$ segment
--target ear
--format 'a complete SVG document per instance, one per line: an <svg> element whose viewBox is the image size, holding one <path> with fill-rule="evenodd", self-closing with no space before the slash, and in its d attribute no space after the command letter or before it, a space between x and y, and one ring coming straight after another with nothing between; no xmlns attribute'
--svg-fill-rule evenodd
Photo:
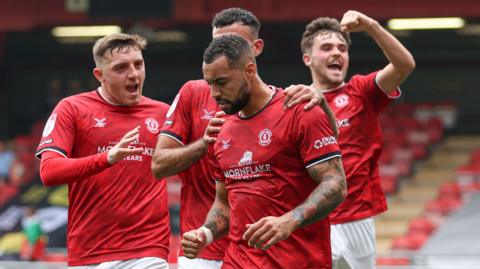
<svg viewBox="0 0 480 269"><path fill-rule="evenodd" d="M255 64L251 61L250 61L246 64L245 68L245 71L248 77L251 78L256 77L257 75L257 68Z"/></svg>
<svg viewBox="0 0 480 269"><path fill-rule="evenodd" d="M311 62L311 59L309 54L303 54L303 61L306 66L309 66Z"/></svg>
<svg viewBox="0 0 480 269"><path fill-rule="evenodd" d="M104 82L103 73L101 69L97 67L96 66L93 70L93 74L97 80L101 83L103 83Z"/></svg>
<svg viewBox="0 0 480 269"><path fill-rule="evenodd" d="M254 40L253 44L253 48L255 56L257 56L261 54L263 50L264 46L264 43L262 39L257 39L255 40Z"/></svg>

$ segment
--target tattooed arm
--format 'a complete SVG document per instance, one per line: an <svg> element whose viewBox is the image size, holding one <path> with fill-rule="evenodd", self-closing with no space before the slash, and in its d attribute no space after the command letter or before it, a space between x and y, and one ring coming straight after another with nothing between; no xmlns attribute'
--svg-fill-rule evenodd
<svg viewBox="0 0 480 269"><path fill-rule="evenodd" d="M312 179L319 184L309 196L306 201L292 211L291 210L292 217L297 223L297 227L302 227L318 220L322 219L326 216L342 202L346 196L347 190L346 179L341 160L340 158L335 158L308 168L308 171Z"/></svg>
<svg viewBox="0 0 480 269"><path fill-rule="evenodd" d="M226 190L224 182L216 182L216 197L208 214L207 215L205 223L201 228L184 233L182 241L182 246L185 256L186 257L191 259L196 258L203 248L213 241L218 239L227 234L229 230L229 220L230 208L228 202L227 190Z"/></svg>
<svg viewBox="0 0 480 269"><path fill-rule="evenodd" d="M347 193L345 175L340 158L334 158L310 167L308 171L312 179L318 183L318 185L304 202L289 212L279 217L268 216L261 219L255 223L247 225L247 230L244 234L243 239L248 241L249 246L265 250L276 243L289 237L294 230L324 218L326 216L343 201Z"/></svg>
<svg viewBox="0 0 480 269"><path fill-rule="evenodd" d="M221 111L216 113L214 118L210 120L209 124L205 130L203 137L192 143L185 146L179 141L168 136L160 135L158 139L154 154L152 158L151 169L154 176L159 179L177 174L185 170L202 158L207 153L209 145L215 142L216 138L215 137L220 130L222 124L226 121L221 117L226 114Z"/></svg>
<svg viewBox="0 0 480 269"><path fill-rule="evenodd" d="M216 197L208 214L207 215L206 220L203 226L211 230L213 236L213 240L220 238L228 233L229 229L229 221L230 207L228 201L228 197L224 182L216 182Z"/></svg>

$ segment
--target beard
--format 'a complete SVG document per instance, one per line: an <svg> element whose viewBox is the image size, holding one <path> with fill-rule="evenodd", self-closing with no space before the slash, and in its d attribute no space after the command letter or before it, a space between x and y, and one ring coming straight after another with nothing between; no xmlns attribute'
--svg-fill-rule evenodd
<svg viewBox="0 0 480 269"><path fill-rule="evenodd" d="M231 101L224 99L220 99L216 100L218 104L219 103L225 104L229 104L231 106L228 108L223 108L222 110L227 114L231 115L236 113L243 109L248 103L250 96L250 92L247 85L246 81L243 81L241 85L240 96L233 101Z"/></svg>

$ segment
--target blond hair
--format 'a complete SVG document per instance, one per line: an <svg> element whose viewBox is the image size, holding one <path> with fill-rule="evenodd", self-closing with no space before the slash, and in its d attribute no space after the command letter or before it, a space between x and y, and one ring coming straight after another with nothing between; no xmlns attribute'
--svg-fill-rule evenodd
<svg viewBox="0 0 480 269"><path fill-rule="evenodd" d="M134 34L133 35L129 34L121 33L116 34L112 34L104 37L97 40L93 48L93 55L96 66L98 67L102 66L104 60L107 53L111 55L115 52L127 52L131 48L139 50L142 50L146 48L147 43L146 39L138 35Z"/></svg>

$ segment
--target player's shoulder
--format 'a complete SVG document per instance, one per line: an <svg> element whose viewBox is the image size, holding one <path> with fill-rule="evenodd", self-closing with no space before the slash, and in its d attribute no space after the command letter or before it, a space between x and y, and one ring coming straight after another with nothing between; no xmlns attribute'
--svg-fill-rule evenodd
<svg viewBox="0 0 480 269"><path fill-rule="evenodd" d="M307 103L308 102L301 102L285 110L284 109L286 117L287 116L300 117L304 117L305 114L310 115L326 115L323 111L318 105L308 110L305 110L304 107ZM278 89L277 96L278 94L277 102L278 102L277 106L282 108L283 111L283 105L286 97L282 89Z"/></svg>
<svg viewBox="0 0 480 269"><path fill-rule="evenodd" d="M374 82L376 76L378 72L378 70L367 74L356 74L351 77L347 84L347 88L353 88L353 89L362 87L373 82Z"/></svg>
<svg viewBox="0 0 480 269"><path fill-rule="evenodd" d="M83 106L85 102L90 102L94 100L98 99L98 97L96 93L96 91L87 91L89 92L84 92L73 95L66 97L59 101L58 105L79 106Z"/></svg>
<svg viewBox="0 0 480 269"><path fill-rule="evenodd" d="M169 105L161 101L157 100L144 96L141 98L143 99L142 101L145 105L149 106L153 106L159 109L161 109L168 110L169 106Z"/></svg>
<svg viewBox="0 0 480 269"><path fill-rule="evenodd" d="M199 80L192 80L185 82L183 86L181 87L180 92L182 94L197 95L201 95L210 94L210 87L206 81L202 79L197 79Z"/></svg>

